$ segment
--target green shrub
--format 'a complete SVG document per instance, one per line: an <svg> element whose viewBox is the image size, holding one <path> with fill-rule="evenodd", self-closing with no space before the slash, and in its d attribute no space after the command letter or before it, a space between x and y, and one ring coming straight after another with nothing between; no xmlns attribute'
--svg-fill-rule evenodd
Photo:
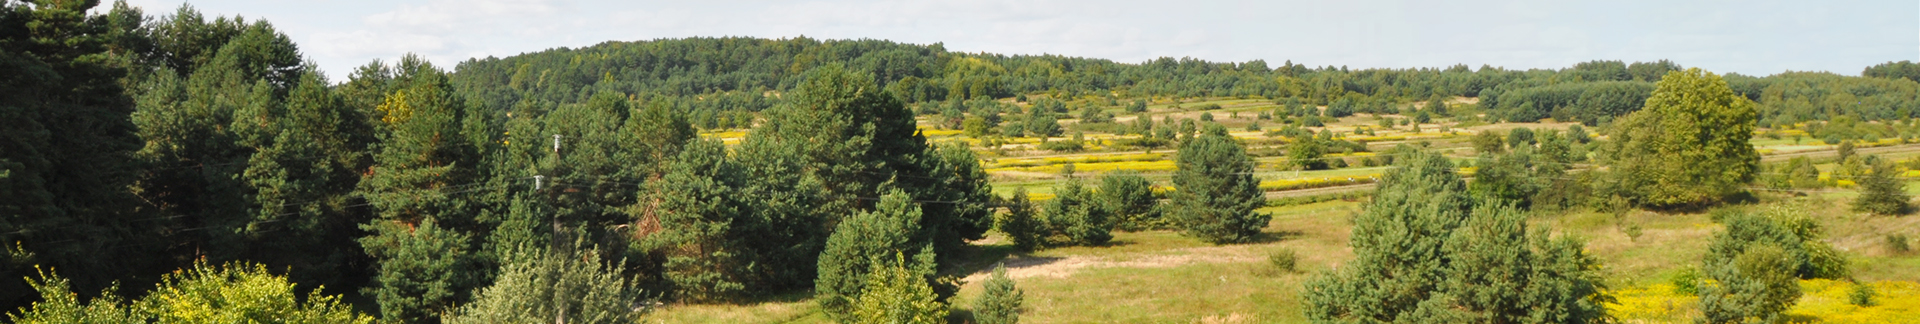
<svg viewBox="0 0 1920 324"><path fill-rule="evenodd" d="M911 267L902 254L896 251L891 258L885 257L877 258L865 280L867 283L852 307L850 320L842 322L865 324L929 324L946 323L949 306L939 301L933 289L924 278L924 273L931 271L931 262L923 262Z"/></svg>
<svg viewBox="0 0 1920 324"><path fill-rule="evenodd" d="M1689 295L1697 295L1700 291L1700 273L1697 268L1689 267L1681 269L1669 278L1669 282L1674 288L1677 293Z"/></svg>
<svg viewBox="0 0 1920 324"><path fill-rule="evenodd" d="M1122 170L1104 174L1100 179L1101 184L1097 193L1101 204L1116 221L1116 229L1131 231L1172 228L1171 222L1162 216L1159 200L1154 197L1149 181L1135 172Z"/></svg>
<svg viewBox="0 0 1920 324"><path fill-rule="evenodd" d="M842 221L831 235L818 261L815 288L816 300L831 317L845 320L852 312L857 297L866 289L871 270L880 268L874 264L884 262L890 256L912 248L909 242L913 234L919 230L922 212L903 191L895 190L881 198L874 211L857 213ZM932 260L930 246L914 258Z"/></svg>
<svg viewBox="0 0 1920 324"><path fill-rule="evenodd" d="M1101 206L1093 191L1086 188L1080 178L1070 178L1054 190L1055 198L1048 201L1045 207L1048 232L1064 236L1069 244L1088 246L1103 245L1113 238L1111 234L1114 224L1106 209Z"/></svg>
<svg viewBox="0 0 1920 324"><path fill-rule="evenodd" d="M1852 209L1856 211L1867 212L1884 215L1905 214L1911 207L1908 201L1912 198L1905 192L1906 182L1896 178L1900 171L1896 169L1895 164L1875 156L1867 156L1864 161L1869 171L1858 178L1858 184L1861 188L1860 196L1855 199Z"/></svg>
<svg viewBox="0 0 1920 324"><path fill-rule="evenodd" d="M1707 264L1711 269L1710 276L1716 283L1704 287L1699 306L1703 312L1702 323L1776 323L1783 319L1782 315L1802 294L1793 270L1796 262L1786 249L1770 244L1762 244L1747 247L1729 262Z"/></svg>
<svg viewBox="0 0 1920 324"><path fill-rule="evenodd" d="M1909 240L1908 236L1902 233L1887 234L1885 238L1887 245L1892 252L1902 254L1910 252L1912 249L1908 242Z"/></svg>
<svg viewBox="0 0 1920 324"><path fill-rule="evenodd" d="M554 318L562 315L566 323L633 323L638 315L632 307L643 294L619 273L619 268L602 264L597 251L590 249L578 254L566 253L557 254L544 251L520 251L504 266L492 285L479 291L471 303L461 306L446 318L446 323L453 324L511 323L533 318Z"/></svg>
<svg viewBox="0 0 1920 324"><path fill-rule="evenodd" d="M983 291L980 297L974 301L973 314L974 322L981 324L1017 324L1023 301L1023 292L1016 287L1015 283L1007 274L1004 264L995 266L989 277L982 283Z"/></svg>
<svg viewBox="0 0 1920 324"><path fill-rule="evenodd" d="M1855 282L1853 287L1848 296L1849 304L1861 307L1870 307L1876 305L1875 298L1878 293L1867 283Z"/></svg>
<svg viewBox="0 0 1920 324"><path fill-rule="evenodd" d="M1045 227L1036 217L1034 207L1029 199L1025 188L1016 188L1013 194L1007 201L1007 212L1001 215L996 221L996 226L1001 232L1006 234L1016 249L1026 252L1033 252L1042 245L1047 235Z"/></svg>
<svg viewBox="0 0 1920 324"><path fill-rule="evenodd" d="M371 324L374 318L355 313L349 305L339 302L339 297L322 295L317 290L306 296L295 294L295 285L286 278L270 274L264 266L244 263L232 263L217 267L198 262L193 268L174 272L163 277L162 282L145 297L128 306L110 289L91 301L82 302L70 289L70 280L42 271L37 279L28 279L27 283L40 294L41 300L17 313L8 313L11 323L300 323L346 323Z"/></svg>
<svg viewBox="0 0 1920 324"><path fill-rule="evenodd" d="M1283 248L1270 253L1268 257L1268 262L1274 269L1284 273L1293 273L1297 271L1298 254L1292 249Z"/></svg>

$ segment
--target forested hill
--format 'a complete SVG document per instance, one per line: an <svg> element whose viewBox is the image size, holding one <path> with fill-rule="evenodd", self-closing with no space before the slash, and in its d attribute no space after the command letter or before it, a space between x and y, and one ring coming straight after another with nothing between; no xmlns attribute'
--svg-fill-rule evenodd
<svg viewBox="0 0 1920 324"><path fill-rule="evenodd" d="M1137 98L1249 97L1277 98L1296 97L1321 106L1348 98L1357 108L1422 100L1437 96L1478 97L1484 110L1499 120L1530 121L1542 119L1579 120L1593 124L1637 109L1661 75L1682 68L1672 61L1642 62L1592 61L1557 70L1513 70L1490 66L1401 69L1354 69L1330 66L1314 67L1290 62L1214 62L1191 58L1161 58L1136 64L1094 58L949 52L941 44L919 45L877 40L818 40L804 37L792 39L728 38L695 38L606 43L578 49L560 48L508 57L476 59L459 64L453 82L476 99L496 107L579 102L600 91L694 98L683 104L694 112L697 127L724 127L730 112L761 110L774 104L772 94L790 89L805 70L824 65L839 65L869 73L881 84L909 103L964 101L980 97L1003 98L1036 94L1109 105ZM1728 83L1738 92L1761 104L1761 125L1830 119L1843 114L1861 120L1896 119L1920 115L1920 86L1913 81L1911 63L1901 62L1866 68L1863 78L1823 72L1789 72L1760 78L1729 73ZM922 113L938 113L940 108L922 108Z"/></svg>
<svg viewBox="0 0 1920 324"><path fill-rule="evenodd" d="M107 311L166 285L255 283L294 304L292 286L340 296L392 323L440 323L442 315L492 323L473 309L558 301L523 291L605 297L594 307L627 317L641 287L657 297L686 301L722 301L813 289L823 302L844 312L874 260L892 255L903 273L953 266L970 240L983 239L1000 204L974 147L928 139L921 120L948 129L970 120L976 132L999 126L1005 138L1060 137L1062 118L1119 129L1111 113L1147 113L1148 106L1227 97L1256 98L1332 140L1321 120L1428 105L1399 123L1445 117L1446 122L1576 120L1600 126L1647 103L1656 80L1681 67L1673 62L1594 61L1559 70L1480 68L1371 69L1163 58L1133 65L1100 59L949 52L941 46L862 40L703 38L627 42L466 61L449 70L412 55L368 64L333 80L308 63L297 43L266 21L204 16L189 7L156 16L120 2L0 0L0 251L0 312L31 305L80 307L74 296L90 298L89 310ZM1759 126L1831 119L1816 135L1830 140L1898 136L1891 123L1859 122L1904 119L1920 114L1920 89L1910 62L1871 67L1860 77L1813 73L1725 77L1734 91L1760 103ZM1139 116L1136 143L1203 143L1225 163L1253 164L1223 126L1164 115L1161 124ZM212 303L156 293L139 300L139 312ZM1090 242L1105 241L1101 220L1062 230ZM699 130L750 128L735 139L700 136ZM1260 189L1245 171L1233 171L1240 189ZM1475 97L1450 107L1443 99Z"/></svg>

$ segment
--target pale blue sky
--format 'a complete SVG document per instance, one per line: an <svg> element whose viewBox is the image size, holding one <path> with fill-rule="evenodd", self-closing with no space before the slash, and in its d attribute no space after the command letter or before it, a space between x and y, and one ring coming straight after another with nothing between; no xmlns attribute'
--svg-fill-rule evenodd
<svg viewBox="0 0 1920 324"><path fill-rule="evenodd" d="M1459 63L1517 68L1559 68L1587 60L1649 61L1663 58L1717 72L1765 75L1786 71L1826 71L1855 76L1867 65L1900 60L1920 60L1920 1L1446 1L1051 1L1047 0L894 2L847 0L805 1L370 0L198 0L191 3L205 14L268 19L295 40L337 83L351 67L412 52L448 66L471 57L504 56L556 47L583 47L606 41L711 36L870 38L922 44L940 42L953 51L1084 56L1134 63L1163 56L1225 61L1264 59L1274 65L1287 60L1312 66L1387 67L1441 67ZM155 15L171 14L183 0L128 0Z"/></svg>

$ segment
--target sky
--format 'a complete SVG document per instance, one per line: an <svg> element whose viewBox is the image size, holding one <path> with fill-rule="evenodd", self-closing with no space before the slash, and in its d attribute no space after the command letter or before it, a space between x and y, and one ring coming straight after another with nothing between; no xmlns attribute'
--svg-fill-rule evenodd
<svg viewBox="0 0 1920 324"><path fill-rule="evenodd" d="M1514 69L1561 68L1589 60L1651 61L1665 58L1687 67L1760 76L1789 71L1824 71L1857 76L1864 67L1889 61L1920 60L1920 0L1871 1L1399 1L1377 0L1319 1L1057 1L1053 0L979 1L602 1L574 0L198 0L190 4L207 16L242 16L250 20L265 19L300 45L303 53L339 82L352 67L414 53L447 67L470 58L501 57L559 47L584 47L604 42L693 37L743 36L767 38L880 39L919 44L942 43L949 51L1080 56L1136 63L1163 56L1239 62L1261 59L1273 66L1289 60L1300 65L1360 68L1404 68L1489 65ZM186 0L126 0L154 16L172 15Z"/></svg>

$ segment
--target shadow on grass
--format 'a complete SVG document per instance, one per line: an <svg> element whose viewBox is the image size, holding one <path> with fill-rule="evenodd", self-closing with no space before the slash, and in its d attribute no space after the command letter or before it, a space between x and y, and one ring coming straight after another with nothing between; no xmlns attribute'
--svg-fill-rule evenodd
<svg viewBox="0 0 1920 324"><path fill-rule="evenodd" d="M1278 242L1306 235L1303 231L1293 230L1284 230L1282 231L1263 231L1249 239L1248 241L1240 244L1262 244Z"/></svg>

